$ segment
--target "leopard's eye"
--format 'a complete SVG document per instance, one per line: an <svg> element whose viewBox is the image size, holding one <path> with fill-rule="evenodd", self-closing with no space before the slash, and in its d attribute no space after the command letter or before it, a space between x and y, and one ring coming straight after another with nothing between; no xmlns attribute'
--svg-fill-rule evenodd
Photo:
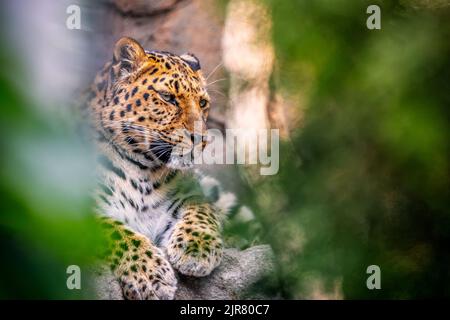
<svg viewBox="0 0 450 320"><path fill-rule="evenodd" d="M206 99L201 99L199 103L200 107L203 108L207 106L208 102Z"/></svg>
<svg viewBox="0 0 450 320"><path fill-rule="evenodd" d="M168 102L171 102L173 99L174 98L173 95L167 92L161 92L159 93L162 99Z"/></svg>

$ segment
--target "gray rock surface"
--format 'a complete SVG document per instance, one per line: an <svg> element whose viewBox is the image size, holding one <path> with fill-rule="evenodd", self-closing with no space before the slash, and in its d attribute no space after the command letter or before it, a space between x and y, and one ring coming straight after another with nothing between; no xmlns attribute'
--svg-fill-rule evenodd
<svg viewBox="0 0 450 320"><path fill-rule="evenodd" d="M263 277L269 275L274 269L274 262L273 253L270 247L266 245L259 245L240 251L236 249L226 249L221 263L209 276L202 278L187 277L182 275L178 275L178 289L174 299L184 300L211 299L237 299L241 298L245 295L246 298L260 298L257 296L248 296L246 291L254 284ZM95 271L94 284L97 299L110 300L119 300L123 299L122 291L118 282L107 268L101 268Z"/></svg>

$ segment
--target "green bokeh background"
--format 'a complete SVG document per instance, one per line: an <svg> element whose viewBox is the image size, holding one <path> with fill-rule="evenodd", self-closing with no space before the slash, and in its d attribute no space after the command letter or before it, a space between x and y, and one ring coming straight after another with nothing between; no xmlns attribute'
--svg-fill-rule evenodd
<svg viewBox="0 0 450 320"><path fill-rule="evenodd" d="M273 13L273 35L279 66L277 77L281 87L304 96L306 108L303 125L281 151L280 174L264 182L265 188L279 191L273 195L275 204L281 198L283 205L274 212L262 210L266 225L272 226L267 238L284 260L282 266L283 290L287 297L300 297L308 294L307 282L310 277L322 279L326 291L331 291L336 280L341 281L343 297L348 298L389 298L400 299L449 296L450 213L448 208L449 190L449 131L450 7L435 9L424 7L415 10L411 1L319 1L268 1ZM370 3L381 6L382 30L368 30L365 26L367 15L364 11ZM382 274L382 290L366 290L366 267L373 264L380 266ZM301 234L305 241L301 250L285 250L291 235Z"/></svg>

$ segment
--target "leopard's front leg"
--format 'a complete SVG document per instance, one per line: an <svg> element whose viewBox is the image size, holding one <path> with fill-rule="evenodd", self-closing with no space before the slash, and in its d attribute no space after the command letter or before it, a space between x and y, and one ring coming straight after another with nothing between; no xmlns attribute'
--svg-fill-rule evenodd
<svg viewBox="0 0 450 320"><path fill-rule="evenodd" d="M121 223L112 219L106 218L102 218L102 225L106 231L108 238L108 247L104 256L115 276L119 279L123 292L125 298L134 300L155 299L173 299L176 289L177 281L173 270L170 264L166 259L161 250L151 243L149 239L143 235L133 231L126 227Z"/></svg>
<svg viewBox="0 0 450 320"><path fill-rule="evenodd" d="M202 205L190 205L183 208L180 221L177 222L169 239L167 247L167 255L170 262L178 271L185 275L200 277L210 274L213 269L219 265L222 257L223 244L220 232L220 222L218 218L216 209L209 205L206 204Z"/></svg>

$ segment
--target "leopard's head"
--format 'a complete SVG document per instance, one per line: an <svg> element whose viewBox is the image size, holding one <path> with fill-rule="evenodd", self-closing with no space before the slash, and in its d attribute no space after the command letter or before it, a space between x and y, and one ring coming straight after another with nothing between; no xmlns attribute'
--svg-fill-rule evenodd
<svg viewBox="0 0 450 320"><path fill-rule="evenodd" d="M194 150L203 149L205 145L206 120L210 106L210 99L206 90L206 83L201 71L199 60L192 54L175 55L167 52L145 51L138 42L130 38L122 38L116 43L113 54L113 58L98 75L94 84L97 97L93 107L98 128L108 140L128 156L141 163L159 162L173 168L191 167L192 161L183 160L190 158Z"/></svg>

